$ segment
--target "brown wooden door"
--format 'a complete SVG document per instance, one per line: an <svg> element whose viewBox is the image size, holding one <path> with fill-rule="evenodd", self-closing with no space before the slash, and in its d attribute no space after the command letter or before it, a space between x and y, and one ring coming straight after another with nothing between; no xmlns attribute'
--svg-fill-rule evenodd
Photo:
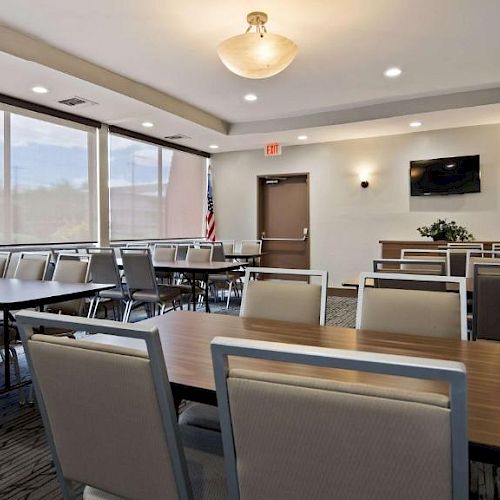
<svg viewBox="0 0 500 500"><path fill-rule="evenodd" d="M259 176L258 181L258 237L263 240L262 252L266 253L262 260L262 264L268 267L303 269L309 269L309 197L308 174L292 175L266 176Z"/></svg>

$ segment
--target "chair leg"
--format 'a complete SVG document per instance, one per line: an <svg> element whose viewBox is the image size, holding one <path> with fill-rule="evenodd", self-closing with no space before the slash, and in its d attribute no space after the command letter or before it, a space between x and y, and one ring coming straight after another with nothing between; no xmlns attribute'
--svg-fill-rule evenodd
<svg viewBox="0 0 500 500"><path fill-rule="evenodd" d="M123 316L123 322L128 322L129 320L130 315L133 303L133 300L129 300L126 302L125 309Z"/></svg>
<svg viewBox="0 0 500 500"><path fill-rule="evenodd" d="M21 378L19 362L17 354L17 352L14 347L10 346L9 349L13 361L15 373L18 385L19 384L21 384ZM19 404L23 406L26 402L24 389L22 386L18 388L19 394Z"/></svg>
<svg viewBox="0 0 500 500"><path fill-rule="evenodd" d="M96 297L94 303L94 307L92 313L91 318L95 318L97 313L98 308L100 301L100 297Z"/></svg>
<svg viewBox="0 0 500 500"><path fill-rule="evenodd" d="M233 284L232 280L229 284L227 300L226 307L226 309L228 309L230 304L231 293L233 285Z"/></svg>

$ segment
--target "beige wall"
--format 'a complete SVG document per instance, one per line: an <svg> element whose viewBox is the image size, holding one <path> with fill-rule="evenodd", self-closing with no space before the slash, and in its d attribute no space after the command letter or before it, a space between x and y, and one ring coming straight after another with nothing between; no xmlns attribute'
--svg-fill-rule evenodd
<svg viewBox="0 0 500 500"><path fill-rule="evenodd" d="M247 239L256 237L256 175L301 172L310 172L311 268L329 270L331 284L339 285L343 281L371 268L371 260L380 256L379 239L420 239L416 229L419 225L428 224L440 216L450 218L468 227L478 239L500 239L500 125L482 126L414 133L396 136L288 147L284 147L281 157L265 158L262 151L236 152L215 155L212 161L218 239ZM409 197L409 161L415 160L471 154L481 154L482 193L475 194L435 197ZM370 184L369 189L361 189L358 175L367 171Z"/></svg>

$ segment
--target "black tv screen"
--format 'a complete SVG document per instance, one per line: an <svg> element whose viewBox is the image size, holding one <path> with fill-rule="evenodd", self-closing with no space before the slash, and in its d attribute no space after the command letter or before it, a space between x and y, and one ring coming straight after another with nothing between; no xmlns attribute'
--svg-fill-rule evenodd
<svg viewBox="0 0 500 500"><path fill-rule="evenodd" d="M460 194L480 192L480 166L479 155L455 157L416 161L410 161L410 167L411 196Z"/></svg>

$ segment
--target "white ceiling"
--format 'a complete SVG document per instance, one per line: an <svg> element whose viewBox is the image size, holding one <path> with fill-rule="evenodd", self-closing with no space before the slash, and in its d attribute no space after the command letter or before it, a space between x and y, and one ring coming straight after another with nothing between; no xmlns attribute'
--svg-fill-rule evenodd
<svg viewBox="0 0 500 500"><path fill-rule="evenodd" d="M108 69L153 87L209 112L233 124L302 116L338 109L356 109L366 105L500 86L500 31L496 28L500 17L500 2L496 0L311 0L222 1L184 0L180 3L169 0L88 0L76 3L65 0L18 0L2 3L0 22ZM0 54L0 91L53 106L59 98L79 95L97 101L99 105L78 112L108 122L141 131L140 120L155 121L155 130L147 132L160 137L181 132L193 137L186 145L206 150L209 143L218 143L221 150L257 148L270 139L297 143L297 120L288 126L285 119L276 131L258 135L259 122L249 132L225 136L145 104L36 64ZM216 47L224 38L244 32L246 12L264 9L269 15L268 29L290 37L300 46L297 58L283 73L266 80L247 80L230 73L217 58ZM374 121L306 128L306 132L314 142L370 135L408 132L407 115ZM449 126L472 125L500 120L494 105L425 115L425 128L440 128L452 114ZM401 78L388 81L382 72L394 64L404 69ZM52 93L37 97L28 90L34 83L49 86ZM260 96L256 103L248 103L241 98L250 91Z"/></svg>

